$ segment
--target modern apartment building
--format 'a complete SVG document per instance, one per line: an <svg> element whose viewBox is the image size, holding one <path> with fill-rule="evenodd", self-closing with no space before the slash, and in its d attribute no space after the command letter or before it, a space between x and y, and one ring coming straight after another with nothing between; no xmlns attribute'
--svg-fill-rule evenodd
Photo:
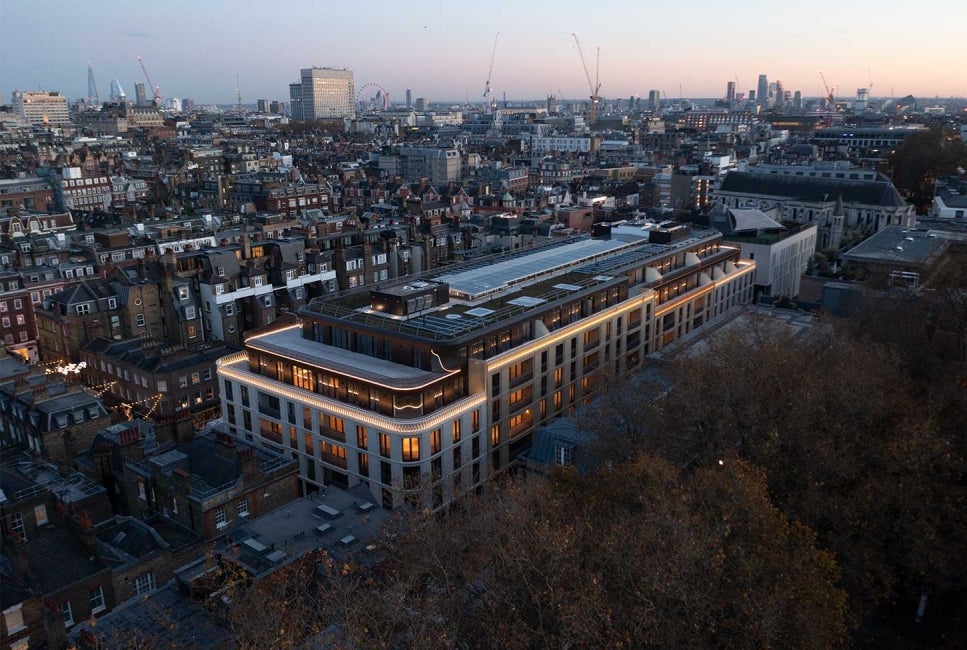
<svg viewBox="0 0 967 650"><path fill-rule="evenodd" d="M361 288L311 301L305 308L248 337L244 351L218 360L224 416L232 433L259 446L297 456L305 490L328 484L351 487L363 484L389 509L410 500L435 508L501 470L529 447L535 426L571 412L610 377L639 369L647 356L751 298L756 263L740 259L739 248L725 246L718 231L637 224L613 229L610 239L571 238L537 249L424 273L420 277Z"/></svg>
<svg viewBox="0 0 967 650"><path fill-rule="evenodd" d="M70 119L67 98L56 92L26 91L15 91L12 96L14 112L31 125L65 125L70 123Z"/></svg>
<svg viewBox="0 0 967 650"><path fill-rule="evenodd" d="M355 96L354 75L351 70L320 67L313 67L300 70L300 82L290 84L290 98L293 118L303 120L312 120L342 118L355 119Z"/></svg>

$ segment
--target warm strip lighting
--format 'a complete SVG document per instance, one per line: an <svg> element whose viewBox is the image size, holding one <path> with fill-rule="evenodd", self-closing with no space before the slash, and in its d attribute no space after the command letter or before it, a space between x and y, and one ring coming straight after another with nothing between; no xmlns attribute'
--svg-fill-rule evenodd
<svg viewBox="0 0 967 650"><path fill-rule="evenodd" d="M456 402L428 416L403 423L396 419L380 416L364 410L350 407L338 401L326 399L314 393L293 387L283 383L266 379L259 375L232 367L246 361L245 353L241 352L216 360L219 375L239 382L244 385L256 387L296 403L322 410L328 413L339 415L360 423L364 423L376 429L395 433L408 434L420 433L438 427L472 409L484 405L486 401L486 395L482 393Z"/></svg>
<svg viewBox="0 0 967 650"><path fill-rule="evenodd" d="M493 372L524 358L532 357L537 353L548 346L580 333L586 329L600 324L635 308L639 309L649 302L655 301L655 294L653 290L649 290L640 296L630 300L625 301L602 312L596 316L581 320L574 324L547 336L542 337L524 345L520 349L510 352L504 356L500 356L490 359L487 368L488 372Z"/></svg>

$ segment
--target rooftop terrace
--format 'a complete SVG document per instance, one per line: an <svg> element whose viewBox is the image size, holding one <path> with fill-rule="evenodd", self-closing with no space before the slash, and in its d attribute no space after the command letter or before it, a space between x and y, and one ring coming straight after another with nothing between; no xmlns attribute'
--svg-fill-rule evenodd
<svg viewBox="0 0 967 650"><path fill-rule="evenodd" d="M668 254L720 236L715 230L699 230L671 244L649 244L646 232L638 236L569 240L564 244L535 251L528 251L449 267L420 275L419 280L448 283L450 287L449 302L431 307L406 317L396 316L372 309L368 287L312 300L303 312L309 315L321 315L339 319L347 323L397 332L425 339L449 341L575 295L622 281L620 275L624 270L645 265ZM413 285L412 277L405 281Z"/></svg>

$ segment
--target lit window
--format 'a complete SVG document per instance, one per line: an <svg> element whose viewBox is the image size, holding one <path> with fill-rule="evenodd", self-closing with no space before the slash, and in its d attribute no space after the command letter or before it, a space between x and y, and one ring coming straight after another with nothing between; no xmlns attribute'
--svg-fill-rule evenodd
<svg viewBox="0 0 967 650"><path fill-rule="evenodd" d="M46 509L46 507L43 503L39 505L35 506L34 510L35 520L38 526L48 523L48 519Z"/></svg>
<svg viewBox="0 0 967 650"><path fill-rule="evenodd" d="M3 613L8 635L26 628L23 617L22 610L22 605L18 604L4 611Z"/></svg>
<svg viewBox="0 0 967 650"><path fill-rule="evenodd" d="M420 458L420 441L418 437L407 437L402 439L403 461L418 461Z"/></svg>

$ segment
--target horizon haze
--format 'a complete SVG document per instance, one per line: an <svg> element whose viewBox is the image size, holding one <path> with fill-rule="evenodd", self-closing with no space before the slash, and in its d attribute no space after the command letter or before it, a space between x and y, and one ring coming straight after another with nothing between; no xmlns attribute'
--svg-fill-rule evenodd
<svg viewBox="0 0 967 650"><path fill-rule="evenodd" d="M493 95L517 99L554 94L569 100L590 94L572 32L578 33L592 79L599 46L601 97L645 96L654 88L670 97L723 97L727 82L738 80L738 93L755 89L759 73L807 96L824 96L820 70L841 97L854 97L857 88L873 85L871 96L967 96L967 77L956 62L964 56L959 27L967 12L955 2L936 3L932 12L911 13L902 3L864 0L836 6L835 12L808 11L801 6L745 2L725 10L709 1L656 7L625 0L594 5L591 20L580 15L588 6L569 1L555 4L553 12L542 6L505 1L443 10L423 1L405 7L380 0L368 6L365 15L349 4L324 5L298 0L271 14L261 2L214 0L203 3L130 4L111 0L58 4L55 17L27 0L5 0L0 7L0 88L7 103L13 90L56 90L72 99L87 97L87 62L91 60L102 99L116 78L130 97L144 77L136 58L140 55L163 96L191 98L200 103L236 103L236 71L244 104L263 98L288 102L288 84L298 80L299 69L316 65L352 69L357 89L368 83L380 84L399 103L407 89L432 101L481 101L496 32L500 32L491 84Z"/></svg>

